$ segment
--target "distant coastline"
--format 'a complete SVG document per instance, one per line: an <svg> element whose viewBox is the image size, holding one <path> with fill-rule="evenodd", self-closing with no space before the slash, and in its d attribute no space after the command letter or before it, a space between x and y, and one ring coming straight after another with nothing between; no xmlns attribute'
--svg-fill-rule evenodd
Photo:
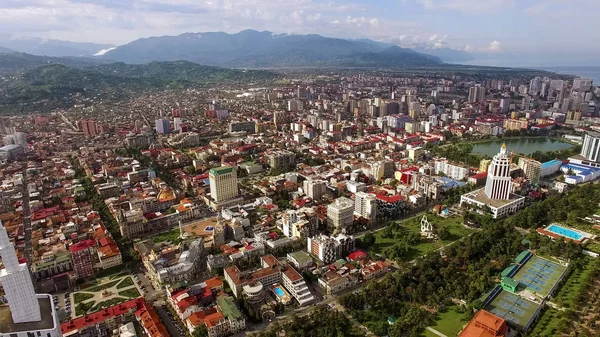
<svg viewBox="0 0 600 337"><path fill-rule="evenodd" d="M583 66L581 67L544 67L539 69L556 72L561 74L565 74L578 76L586 78L592 78L595 85L600 85L600 66Z"/></svg>
<svg viewBox="0 0 600 337"><path fill-rule="evenodd" d="M535 66L530 63L520 64L513 64L505 60L487 59L482 59L480 60L476 60L461 62L460 63L467 65L496 66L501 67L506 67L521 68L542 70L554 72L565 75L571 75L580 77L591 78L595 85L600 85L600 66Z"/></svg>

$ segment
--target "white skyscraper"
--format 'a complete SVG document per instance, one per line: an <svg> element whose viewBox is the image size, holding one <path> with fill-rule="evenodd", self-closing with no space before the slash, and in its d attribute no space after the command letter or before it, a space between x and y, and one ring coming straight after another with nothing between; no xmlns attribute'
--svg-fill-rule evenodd
<svg viewBox="0 0 600 337"><path fill-rule="evenodd" d="M468 100L470 103L483 102L485 99L485 95L486 91L485 87L478 86L480 87L473 87L469 88Z"/></svg>
<svg viewBox="0 0 600 337"><path fill-rule="evenodd" d="M33 286L28 267L26 263L19 263L15 250L9 239L7 232L0 221L0 254L4 267L0 272L0 279L8 305L0 306L0 337L8 336L13 337L39 336L50 337L57 337L62 336L55 310L49 294L36 294Z"/></svg>
<svg viewBox="0 0 600 337"><path fill-rule="evenodd" d="M495 199L508 200L510 197L510 185L511 181L510 172L510 154L507 152L505 143L503 144L499 153L494 156L488 170L488 176L485 188L485 194L491 199Z"/></svg>
<svg viewBox="0 0 600 337"><path fill-rule="evenodd" d="M587 160L595 162L600 162L600 133L594 132L586 132L583 142L583 144L581 152L581 156L585 157Z"/></svg>
<svg viewBox="0 0 600 337"><path fill-rule="evenodd" d="M5 268L0 271L0 281L4 289L11 310L11 314L15 323L21 323L41 320L40 308L30 276L28 266L24 263L20 264L17 258L14 248L9 240L6 229L0 224L0 254Z"/></svg>
<svg viewBox="0 0 600 337"><path fill-rule="evenodd" d="M511 179L510 175L511 159L504 143L499 153L495 155L488 168L488 175L485 187L462 195L460 205L468 205L468 207L477 206L476 212L481 212L481 207L488 207L492 216L494 219L512 214L524 206L525 197L510 192L511 188Z"/></svg>

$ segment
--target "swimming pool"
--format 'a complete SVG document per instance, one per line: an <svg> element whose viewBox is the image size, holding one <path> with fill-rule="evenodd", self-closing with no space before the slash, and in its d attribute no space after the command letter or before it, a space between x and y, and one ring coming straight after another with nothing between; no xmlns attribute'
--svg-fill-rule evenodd
<svg viewBox="0 0 600 337"><path fill-rule="evenodd" d="M590 234L585 235L581 232L569 229L561 226L555 225L551 225L546 228L547 232L548 231L564 237L566 237L573 240L578 241L582 240L584 238L591 236Z"/></svg>
<svg viewBox="0 0 600 337"><path fill-rule="evenodd" d="M276 287L275 289L274 287L274 291L276 295L280 297L284 297L286 296L284 292L280 287Z"/></svg>

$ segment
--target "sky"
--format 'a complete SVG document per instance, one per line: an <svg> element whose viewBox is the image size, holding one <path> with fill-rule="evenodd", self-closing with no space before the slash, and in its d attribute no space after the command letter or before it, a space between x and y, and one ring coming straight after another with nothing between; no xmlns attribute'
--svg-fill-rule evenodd
<svg viewBox="0 0 600 337"><path fill-rule="evenodd" d="M233 33L246 29L267 30L277 33L299 34L314 33L326 36L346 38L370 38L374 40L394 43L403 47L422 46L429 48L449 48L465 50L473 54L478 64L523 66L578 65L600 65L600 0L278 0L16 0L0 0L0 34L12 37L39 37L84 42L123 44L142 37L180 34L186 32L223 31Z"/></svg>

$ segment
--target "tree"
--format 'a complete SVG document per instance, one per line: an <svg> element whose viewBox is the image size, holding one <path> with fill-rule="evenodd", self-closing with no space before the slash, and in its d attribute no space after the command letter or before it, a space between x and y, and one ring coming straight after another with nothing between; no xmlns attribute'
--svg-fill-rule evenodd
<svg viewBox="0 0 600 337"><path fill-rule="evenodd" d="M196 170L194 166L190 165L189 166L185 166L183 169L184 172L188 174L192 175L196 173Z"/></svg>
<svg viewBox="0 0 600 337"><path fill-rule="evenodd" d="M438 238L441 240L448 240L450 239L452 235L450 231L445 227L442 227L438 229Z"/></svg>
<svg viewBox="0 0 600 337"><path fill-rule="evenodd" d="M194 330L192 334L192 337L208 337L208 330L205 324L199 324Z"/></svg>
<svg viewBox="0 0 600 337"><path fill-rule="evenodd" d="M376 241L376 239L374 235L370 232L364 236L363 241L365 247L369 247L374 245Z"/></svg>

